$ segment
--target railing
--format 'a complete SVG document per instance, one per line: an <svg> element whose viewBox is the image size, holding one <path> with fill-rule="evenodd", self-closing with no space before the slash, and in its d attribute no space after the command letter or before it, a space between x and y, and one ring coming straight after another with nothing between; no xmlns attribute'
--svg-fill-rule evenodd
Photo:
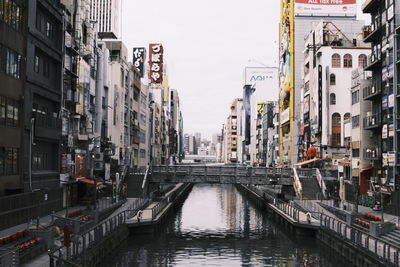
<svg viewBox="0 0 400 267"><path fill-rule="evenodd" d="M381 156L380 150L379 146L372 146L368 148L364 148L364 159L369 160L379 160Z"/></svg>
<svg viewBox="0 0 400 267"><path fill-rule="evenodd" d="M163 211L166 206L170 203L169 199L165 198L163 200L159 202L153 207L151 211L152 213L152 220L153 220L158 216L161 211Z"/></svg>
<svg viewBox="0 0 400 267"><path fill-rule="evenodd" d="M274 199L273 205L279 209L281 211L292 218L295 221L299 222L300 220L300 216L299 216L301 211L297 208L291 203L284 202L280 200L276 199Z"/></svg>
<svg viewBox="0 0 400 267"><path fill-rule="evenodd" d="M308 200L294 200L294 201L297 205L301 207L308 212L310 212L313 218L320 220L321 214L322 214L325 212L323 208L316 202Z"/></svg>
<svg viewBox="0 0 400 267"><path fill-rule="evenodd" d="M320 222L321 228L325 230L333 233L343 239L351 243L357 247L363 250L367 253L391 266L399 266L400 264L399 257L400 247L394 245L382 239L373 236L368 233L361 230L357 228L350 226L345 223L341 221L331 217L324 214L321 214Z"/></svg>
<svg viewBox="0 0 400 267"><path fill-rule="evenodd" d="M293 187L295 191L297 197L301 199L302 199L302 186L299 177L297 173L297 169L295 168L293 168Z"/></svg>
<svg viewBox="0 0 400 267"><path fill-rule="evenodd" d="M81 262L85 267L85 258L88 251L97 245L101 244L102 240L108 237L126 223L126 221L136 215L140 208L149 203L149 199L142 199L133 203L126 209L103 221L81 234L77 234L72 237L71 247L61 246L49 251L50 263L55 261L54 259L58 260L63 267L64 263L67 266L80 266Z"/></svg>
<svg viewBox="0 0 400 267"><path fill-rule="evenodd" d="M363 96L364 100L365 100L380 93L381 91L381 86L378 84L373 84L375 85L370 85L363 88Z"/></svg>
<svg viewBox="0 0 400 267"><path fill-rule="evenodd" d="M324 180L321 174L319 169L317 168L313 170L315 170L315 176L317 180L322 192L323 198L327 198L326 194L327 190L327 188Z"/></svg>
<svg viewBox="0 0 400 267"><path fill-rule="evenodd" d="M47 128L61 128L61 120L50 115L47 115L36 113L35 118L35 122L36 126Z"/></svg>
<svg viewBox="0 0 400 267"><path fill-rule="evenodd" d="M364 117L363 122L364 129L369 128L376 127L380 125L381 119L380 113L377 113Z"/></svg>

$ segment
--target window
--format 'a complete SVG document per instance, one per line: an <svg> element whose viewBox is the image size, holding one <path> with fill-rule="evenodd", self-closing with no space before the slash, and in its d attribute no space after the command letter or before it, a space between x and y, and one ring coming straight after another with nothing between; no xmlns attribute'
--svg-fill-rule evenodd
<svg viewBox="0 0 400 267"><path fill-rule="evenodd" d="M330 104L332 105L336 105L336 95L333 93L331 93L330 96Z"/></svg>
<svg viewBox="0 0 400 267"><path fill-rule="evenodd" d="M15 1L16 0L0 0L0 20L4 21L7 25L13 28L18 31L20 31L22 23L22 10Z"/></svg>
<svg viewBox="0 0 400 267"><path fill-rule="evenodd" d="M46 36L50 39L53 39L54 32L54 28L53 24L49 21L46 21L46 27L45 32Z"/></svg>
<svg viewBox="0 0 400 267"><path fill-rule="evenodd" d="M330 74L330 85L335 85L336 83L336 78L335 74L331 73L333 74Z"/></svg>
<svg viewBox="0 0 400 267"><path fill-rule="evenodd" d="M146 151L144 149L140 149L140 158L145 158L146 156Z"/></svg>
<svg viewBox="0 0 400 267"><path fill-rule="evenodd" d="M17 79L19 79L20 78L22 59L21 55L11 49L8 48L3 46L4 47L0 47L0 52L1 50L0 57L0 65L1 71L8 75Z"/></svg>
<svg viewBox="0 0 400 267"><path fill-rule="evenodd" d="M333 54L332 57L332 68L340 68L341 66L341 58L339 54Z"/></svg>
<svg viewBox="0 0 400 267"><path fill-rule="evenodd" d="M146 143L146 132L141 130L139 133L140 144L141 143Z"/></svg>
<svg viewBox="0 0 400 267"><path fill-rule="evenodd" d="M352 68L352 56L350 54L346 54L344 55L343 66L345 68Z"/></svg>
<svg viewBox="0 0 400 267"><path fill-rule="evenodd" d="M344 119L344 123L346 123L350 122L351 116L351 115L348 111L346 114L345 112L343 119Z"/></svg>
<svg viewBox="0 0 400 267"><path fill-rule="evenodd" d="M331 145L334 146L340 146L341 144L341 117L339 113L336 113L332 114L332 126L331 133L332 131L331 140Z"/></svg>
<svg viewBox="0 0 400 267"><path fill-rule="evenodd" d="M359 102L359 90L355 90L357 91L352 92L352 105L353 105Z"/></svg>
<svg viewBox="0 0 400 267"><path fill-rule="evenodd" d="M18 148L8 148L0 147L0 175L17 175L18 173L18 164L19 152Z"/></svg>
<svg viewBox="0 0 400 267"><path fill-rule="evenodd" d="M353 149L352 152L352 157L358 157L356 158L360 157L360 150L358 149Z"/></svg>
<svg viewBox="0 0 400 267"><path fill-rule="evenodd" d="M1 96L0 97L0 125L5 126L18 127L19 125L19 105L18 101Z"/></svg>
<svg viewBox="0 0 400 267"><path fill-rule="evenodd" d="M40 63L40 59L38 55L35 55L34 67L34 71L37 73L39 73Z"/></svg>
<svg viewBox="0 0 400 267"><path fill-rule="evenodd" d="M352 119L352 128L357 128L359 127L360 115L355 115L357 116L353 116Z"/></svg>
<svg viewBox="0 0 400 267"><path fill-rule="evenodd" d="M50 75L50 64L48 60L43 60L43 75L48 78Z"/></svg>
<svg viewBox="0 0 400 267"><path fill-rule="evenodd" d="M365 68L367 65L367 56L364 54L360 54L362 55L359 55L358 59L358 63L360 68Z"/></svg>

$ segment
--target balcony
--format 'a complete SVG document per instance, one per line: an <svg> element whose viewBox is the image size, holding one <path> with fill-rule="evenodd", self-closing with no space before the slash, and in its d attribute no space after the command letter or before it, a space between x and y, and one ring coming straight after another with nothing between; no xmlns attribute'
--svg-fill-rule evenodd
<svg viewBox="0 0 400 267"><path fill-rule="evenodd" d="M379 51L380 52L376 52L368 56L367 66L364 69L364 70L369 71L371 71L380 66L381 56L381 52Z"/></svg>
<svg viewBox="0 0 400 267"><path fill-rule="evenodd" d="M381 91L381 87L378 83L376 84L367 86L363 88L363 99L365 100L369 100L373 98L378 95L380 95Z"/></svg>
<svg viewBox="0 0 400 267"><path fill-rule="evenodd" d="M35 114L35 135L36 137L40 137L52 139L59 139L61 136L61 128L62 124L61 120L52 116L43 114L37 114L39 113Z"/></svg>
<svg viewBox="0 0 400 267"><path fill-rule="evenodd" d="M363 29L363 36L364 40L363 41L367 43L370 42L375 42L379 36L378 32L380 31L381 27L381 23L380 16L379 16L375 18L371 25L367 26Z"/></svg>
<svg viewBox="0 0 400 267"><path fill-rule="evenodd" d="M379 145L375 145L377 146L373 146L366 148L364 148L364 159L367 160L377 160L381 159L381 151L379 147Z"/></svg>
<svg viewBox="0 0 400 267"><path fill-rule="evenodd" d="M381 1L379 0L367 0L362 4L361 8L363 13L372 13L372 11L378 11L378 8Z"/></svg>
<svg viewBox="0 0 400 267"><path fill-rule="evenodd" d="M363 128L365 129L369 129L380 128L381 122L381 114L379 113L374 113L376 114L368 115L363 119Z"/></svg>

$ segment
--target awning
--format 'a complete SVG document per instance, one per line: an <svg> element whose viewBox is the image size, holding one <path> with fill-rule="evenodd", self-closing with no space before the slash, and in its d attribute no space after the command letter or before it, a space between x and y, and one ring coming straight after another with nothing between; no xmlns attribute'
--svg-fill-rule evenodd
<svg viewBox="0 0 400 267"><path fill-rule="evenodd" d="M313 159L305 161L295 164L295 166L302 166L307 165L314 162L319 161L321 160L318 158L313 158Z"/></svg>
<svg viewBox="0 0 400 267"><path fill-rule="evenodd" d="M347 161L342 161L344 162L339 162L338 165L343 166L351 166L351 162Z"/></svg>
<svg viewBox="0 0 400 267"><path fill-rule="evenodd" d="M368 171L372 171L373 169L374 168L371 167L367 168L361 169L360 173L364 173Z"/></svg>
<svg viewBox="0 0 400 267"><path fill-rule="evenodd" d="M82 182L94 185L95 183L95 181L90 179L84 178L78 178L77 180L81 182ZM97 187L98 186L103 184L103 182L96 182Z"/></svg>

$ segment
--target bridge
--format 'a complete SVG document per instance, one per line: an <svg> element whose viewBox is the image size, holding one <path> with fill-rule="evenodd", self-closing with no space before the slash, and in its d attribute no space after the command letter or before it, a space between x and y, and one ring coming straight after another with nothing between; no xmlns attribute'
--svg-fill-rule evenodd
<svg viewBox="0 0 400 267"><path fill-rule="evenodd" d="M153 166L151 174L148 182L153 183L209 183L232 184L273 185L293 185L293 180L292 169L288 168L272 168L220 165L216 166L198 165L173 165L169 166Z"/></svg>

